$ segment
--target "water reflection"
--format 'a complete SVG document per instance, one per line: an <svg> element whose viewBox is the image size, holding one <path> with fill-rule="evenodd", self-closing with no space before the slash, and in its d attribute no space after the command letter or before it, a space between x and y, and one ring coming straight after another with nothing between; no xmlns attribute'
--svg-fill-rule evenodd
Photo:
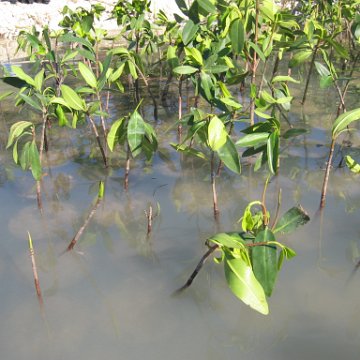
<svg viewBox="0 0 360 360"><path fill-rule="evenodd" d="M2 120L0 181L2 234L0 257L1 304L0 309L0 344L4 358L55 359L73 358L140 359L185 359L264 359L354 359L358 357L360 308L358 304L360 272L348 280L356 260L359 245L358 210L360 202L357 178L340 168L332 172L327 207L321 216L284 241L297 251L298 255L293 261L286 263L270 302L270 316L263 317L242 304L232 295L225 282L222 268L209 260L190 288L178 298L171 297L172 292L184 283L205 250L204 243L208 236L219 230L229 231L239 228L238 222L247 201L260 199L266 172L256 173L245 163L240 177L224 170L217 182L221 215L219 224L213 223L209 163L180 156L168 144L176 141L176 112L170 103L168 108L159 108L159 121L150 120L161 135L160 150L151 165L141 157L132 163L129 192L123 191L125 153L119 152L110 155L111 166L107 171L103 167L86 125L75 130L53 127L50 132L50 150L47 156L43 182L44 216L37 211L34 184L30 176L12 165L11 155L4 149L6 141L4 134L12 122L25 115L14 113L9 123L4 121L11 109L3 105ZM317 211L328 146L329 133L326 129L333 119L327 101L334 95L313 93L308 99L304 116L290 114L290 121L298 127L306 127L309 131L306 135L282 143L281 172L270 184L267 198L269 210L274 211L278 189L283 191L282 212L299 202L313 215ZM32 232L45 304L45 319L41 317L36 299L26 241L26 230ZM60 256L83 223L96 197L99 180L106 182L105 197L72 252ZM110 104L114 120L129 111L131 94L124 98L113 98ZM161 210L154 220L151 236L147 238L147 221L145 213L150 205ZM145 100L144 117L152 116L153 109L151 101ZM359 146L359 137L354 133L351 138L354 154ZM337 163L347 150L339 145Z"/></svg>

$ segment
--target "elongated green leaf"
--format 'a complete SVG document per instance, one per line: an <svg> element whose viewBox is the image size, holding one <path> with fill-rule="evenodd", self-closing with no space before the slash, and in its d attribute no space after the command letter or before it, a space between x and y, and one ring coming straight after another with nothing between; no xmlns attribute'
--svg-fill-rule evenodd
<svg viewBox="0 0 360 360"><path fill-rule="evenodd" d="M239 158L239 155L235 146L235 145L229 136L227 135L225 144L217 150L218 155L225 165L228 168L232 171L238 174L242 173L241 172L241 166Z"/></svg>
<svg viewBox="0 0 360 360"><path fill-rule="evenodd" d="M208 140L210 148L214 151L216 151L222 147L226 142L227 138L227 133L224 124L217 116L213 116L211 120L210 121L208 128Z"/></svg>
<svg viewBox="0 0 360 360"><path fill-rule="evenodd" d="M8 92L4 92L0 94L0 101L1 101L6 98L12 95L14 93L11 91L6 91Z"/></svg>
<svg viewBox="0 0 360 360"><path fill-rule="evenodd" d="M331 75L327 76L325 76L320 78L320 87L321 89L325 89L329 87L333 84L333 79Z"/></svg>
<svg viewBox="0 0 360 360"><path fill-rule="evenodd" d="M289 76L275 76L272 80L271 82L273 83L282 82L290 82L298 84L301 82L297 80L296 80L293 78Z"/></svg>
<svg viewBox="0 0 360 360"><path fill-rule="evenodd" d="M27 121L20 121L18 122L17 122L11 126L8 141L6 148L9 148L13 143L24 131L26 129L33 126L33 125L31 122Z"/></svg>
<svg viewBox="0 0 360 360"><path fill-rule="evenodd" d="M34 81L34 86L39 93L41 93L42 89L42 87L44 79L45 70L43 69L35 76Z"/></svg>
<svg viewBox="0 0 360 360"><path fill-rule="evenodd" d="M316 61L315 60L315 64L314 62L317 71L320 76L322 77L331 75L331 74L327 67L320 63Z"/></svg>
<svg viewBox="0 0 360 360"><path fill-rule="evenodd" d="M243 147L245 147L258 146L266 143L269 136L269 133L261 132L257 133L248 134L240 138L236 143L236 145Z"/></svg>
<svg viewBox="0 0 360 360"><path fill-rule="evenodd" d="M63 108L59 105L57 105L55 109L55 113L58 119L59 126L66 126L68 123L68 121L64 112Z"/></svg>
<svg viewBox="0 0 360 360"><path fill-rule="evenodd" d="M22 170L26 170L30 165L30 147L31 141L29 141L25 143L21 151L21 153L19 158L19 162L22 169Z"/></svg>
<svg viewBox="0 0 360 360"><path fill-rule="evenodd" d="M95 89L97 86L97 80L95 75L91 69L83 63L79 61L78 68L82 76L86 82L90 87Z"/></svg>
<svg viewBox="0 0 360 360"><path fill-rule="evenodd" d="M209 102L213 99L212 91L214 87L214 85L213 83L210 75L202 71L200 74L200 83L201 93L205 99Z"/></svg>
<svg viewBox="0 0 360 360"><path fill-rule="evenodd" d="M35 142L36 141L32 141L29 148L29 160L32 174L35 180L37 180L37 181L41 179L42 172L39 154L37 146Z"/></svg>
<svg viewBox="0 0 360 360"><path fill-rule="evenodd" d="M224 252L225 258L224 264L225 276L228 284L233 293L241 300L255 310L265 315L269 313L268 306L263 288L255 277L251 266L247 265L243 259L233 257L230 252L226 251Z"/></svg>
<svg viewBox="0 0 360 360"><path fill-rule="evenodd" d="M342 114L336 119L333 125L332 130L332 137L335 138L352 122L360 119L360 108L357 108Z"/></svg>
<svg viewBox="0 0 360 360"><path fill-rule="evenodd" d="M245 35L244 26L242 21L239 17L231 23L229 31L229 34L231 42L231 46L233 53L239 55L242 51L244 47L245 41Z"/></svg>
<svg viewBox="0 0 360 360"><path fill-rule="evenodd" d="M141 145L145 131L144 121L143 119L137 110L135 110L132 114L130 118L128 123L127 130L128 141L132 155L135 157L141 152Z"/></svg>
<svg viewBox="0 0 360 360"><path fill-rule="evenodd" d="M310 49L306 50L303 50L296 53L292 58L289 63L289 67L292 68L306 61L312 54L312 50L308 50Z"/></svg>
<svg viewBox="0 0 360 360"><path fill-rule="evenodd" d="M207 158L203 152L197 150L184 145L174 144L175 143L170 143L170 144L176 151L183 152L186 154L190 155L206 160Z"/></svg>
<svg viewBox="0 0 360 360"><path fill-rule="evenodd" d="M71 35L73 34L69 32L59 37L58 41L66 43L67 42L74 43L78 43L84 45L93 55L94 51L92 44L87 40L83 38L77 37L73 35ZM80 54L80 49L79 52Z"/></svg>
<svg viewBox="0 0 360 360"><path fill-rule="evenodd" d="M120 136L119 132L123 123L125 118L124 117L115 121L112 125L108 134L107 139L108 146L111 151L113 151L116 144L118 143Z"/></svg>
<svg viewBox="0 0 360 360"><path fill-rule="evenodd" d="M26 82L28 85L35 86L35 84L34 79L33 79L28 75L27 75L21 67L17 66L12 66L11 68L13 73L15 73L18 78Z"/></svg>
<svg viewBox="0 0 360 360"><path fill-rule="evenodd" d="M182 40L185 46L187 46L195 37L199 28L199 25L195 24L194 23L192 20L188 20L185 25L182 32Z"/></svg>
<svg viewBox="0 0 360 360"><path fill-rule="evenodd" d="M212 236L207 240L221 246L225 246L230 249L233 248L239 249L243 249L244 247L245 241L241 234L236 232L229 232L225 233L219 233Z"/></svg>
<svg viewBox="0 0 360 360"><path fill-rule="evenodd" d="M73 89L66 85L61 85L61 92L64 99L68 107L73 108L71 109L77 110L86 111L86 108L84 100L80 98L80 97Z"/></svg>
<svg viewBox="0 0 360 360"><path fill-rule="evenodd" d="M242 105L236 101L234 99L225 97L226 98L219 98L220 101L226 105L229 106L234 109L238 109L237 110L242 108Z"/></svg>
<svg viewBox="0 0 360 360"><path fill-rule="evenodd" d="M178 7L183 13L184 15L188 15L188 8L186 4L185 0L175 0L176 3Z"/></svg>
<svg viewBox="0 0 360 360"><path fill-rule="evenodd" d="M19 95L26 103L32 107L37 110L42 111L42 108L38 101L33 98L30 97L22 93L19 93Z"/></svg>
<svg viewBox="0 0 360 360"><path fill-rule="evenodd" d="M254 274L257 279L262 286L266 295L266 296L270 297L272 293L276 280L278 268L277 257L277 251L276 246L272 245L266 245L264 246L256 246L252 248L251 253L251 258L253 269ZM255 244L260 243L272 241L276 240L273 233L268 228L258 233L255 239Z"/></svg>
<svg viewBox="0 0 360 360"><path fill-rule="evenodd" d="M269 137L267 141L267 156L269 169L272 174L275 174L277 170L278 166L279 145L279 136L277 132L273 132Z"/></svg>
<svg viewBox="0 0 360 360"><path fill-rule="evenodd" d="M194 48L185 48L185 53L188 58L190 58L191 61L197 63L194 65L203 66L204 63L203 58L201 53L198 49Z"/></svg>
<svg viewBox="0 0 360 360"><path fill-rule="evenodd" d="M194 67L187 65L181 65L183 66L178 66L173 69L173 72L180 75L185 75L192 74L198 71L198 69Z"/></svg>
<svg viewBox="0 0 360 360"><path fill-rule="evenodd" d="M203 10L203 15L205 16L209 14L215 14L217 11L216 7L214 5L211 1L207 0L196 0L198 4L199 8Z"/></svg>
<svg viewBox="0 0 360 360"><path fill-rule="evenodd" d="M350 155L346 155L348 156L345 156L346 164L348 167L353 173L360 174L360 164L358 164Z"/></svg>
<svg viewBox="0 0 360 360"><path fill-rule="evenodd" d="M310 219L310 218L304 209L299 205L290 209L281 217L273 231L275 233L279 232L283 234L287 234L292 232L293 231L298 227L307 223Z"/></svg>
<svg viewBox="0 0 360 360"><path fill-rule="evenodd" d="M299 128L292 128L288 130L281 136L285 139L288 139L294 137L308 133L308 131L307 129Z"/></svg>

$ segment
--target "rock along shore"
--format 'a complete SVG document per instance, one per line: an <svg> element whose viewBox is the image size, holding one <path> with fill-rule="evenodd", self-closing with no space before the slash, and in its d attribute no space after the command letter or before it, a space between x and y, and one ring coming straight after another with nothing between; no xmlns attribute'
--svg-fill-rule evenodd
<svg viewBox="0 0 360 360"><path fill-rule="evenodd" d="M109 31L116 30L117 26L115 19L109 20L110 14L117 0L50 0L50 4L44 4L38 3L28 4L17 2L13 4L8 0L0 0L0 60L10 60L13 56L16 48L16 44L14 40L20 31L24 29L28 29L34 26L39 29L46 25L51 29L57 29L60 20L62 16L60 12L66 4L71 10L80 7L89 9L92 4L100 3L106 8L106 12L102 18L102 22L96 25ZM153 13L161 9L171 16L175 12L179 12L175 0L152 0L151 5Z"/></svg>

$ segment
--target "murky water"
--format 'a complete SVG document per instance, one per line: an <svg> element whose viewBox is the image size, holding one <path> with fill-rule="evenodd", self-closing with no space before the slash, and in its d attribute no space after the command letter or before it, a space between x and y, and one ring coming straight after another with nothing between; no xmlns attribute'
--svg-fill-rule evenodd
<svg viewBox="0 0 360 360"><path fill-rule="evenodd" d="M309 213L312 221L293 235L280 239L296 250L298 256L284 265L273 294L269 300L270 314L265 317L255 312L235 298L226 285L222 267L209 260L190 288L179 296L173 297L172 292L184 283L206 250L205 239L216 231L230 231L239 228L238 221L247 202L260 198L266 175L265 171L256 173L245 163L241 177L224 171L217 181L221 214L218 226L213 221L208 165L194 159L182 159L168 144L176 139L176 104L171 102L168 108L159 107L159 121L151 120L152 108L148 100L143 112L160 134L160 151L150 166L141 158L132 162L129 191L123 191L124 155L114 154L109 171L103 169L93 142L89 140L90 129L85 126L77 130L52 128L50 138L50 147L43 185L44 216L37 210L35 186L31 176L13 165L11 152L5 150L7 132L12 122L29 116L27 111L17 112L8 101L1 104L0 199L1 238L0 245L0 346L2 359L108 359L242 359L246 360L273 359L358 359L360 351L360 272L350 277L358 256L357 250L360 246L359 210L360 202L359 179L345 168L335 168L331 174L326 208L322 216L314 217L318 206L336 100L334 93L313 87L304 108L294 104L290 118L292 124L310 129L308 134L283 143L280 175L269 184L267 200L270 211L274 211L278 189L283 188L283 211L300 202ZM100 180L106 181L106 197L73 252L62 254L89 212ZM39 276L44 299L44 310L40 310L34 287L27 241L27 231L31 232L37 257ZM351 136L352 148L336 148L335 166L339 163L342 154L358 155L360 136L355 131ZM151 203L156 213L157 202L160 206L150 239L146 237L146 211ZM113 99L111 105L115 118L121 113L126 113L129 98ZM89 158L88 153L94 153L96 158Z"/></svg>

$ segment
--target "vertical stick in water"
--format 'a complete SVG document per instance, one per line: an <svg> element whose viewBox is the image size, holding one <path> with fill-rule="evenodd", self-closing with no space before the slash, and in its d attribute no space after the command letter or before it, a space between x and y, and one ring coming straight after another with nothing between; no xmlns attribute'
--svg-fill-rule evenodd
<svg viewBox="0 0 360 360"><path fill-rule="evenodd" d="M36 292L37 292L38 301L39 301L41 308L43 305L43 300L40 285L37 270L35 258L34 247L33 249L32 239L30 234L28 231L28 237L30 254L32 263L32 267L34 280Z"/></svg>

